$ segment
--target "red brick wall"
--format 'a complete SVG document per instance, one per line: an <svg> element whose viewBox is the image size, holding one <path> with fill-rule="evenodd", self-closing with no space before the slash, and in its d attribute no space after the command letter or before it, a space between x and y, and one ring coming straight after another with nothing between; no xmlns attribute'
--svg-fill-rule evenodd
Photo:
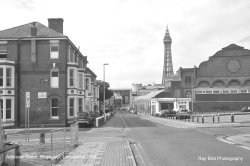
<svg viewBox="0 0 250 166"><path fill-rule="evenodd" d="M60 42L59 51L59 59L50 59L50 44L48 39L44 41L37 41L36 45L37 47L37 60L36 64L31 64L30 47L30 41L26 41L22 42L21 49L21 98L20 96L21 103L21 107L17 108L20 113L20 118L21 126L25 125L24 124L25 98L25 92L31 92L30 122L30 126L50 125L54 125L56 126L61 125L65 125L67 100L66 99L66 86L67 80L66 73L67 45L67 41ZM50 117L50 102L48 98L51 96L58 96L62 102L59 105L59 120L52 120ZM50 68L52 67L52 63L56 63L56 67L58 67L59 71L59 88L55 89L50 88ZM47 99L38 99L38 92L47 92Z"/></svg>

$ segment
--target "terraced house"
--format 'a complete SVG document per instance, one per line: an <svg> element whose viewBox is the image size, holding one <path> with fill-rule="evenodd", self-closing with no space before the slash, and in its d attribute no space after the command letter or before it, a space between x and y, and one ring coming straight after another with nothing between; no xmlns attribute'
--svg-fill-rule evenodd
<svg viewBox="0 0 250 166"><path fill-rule="evenodd" d="M96 76L92 70L91 73L95 78L89 80L89 70L87 66L87 59L67 36L63 34L63 18L52 18L48 20L48 27L38 22L34 22L8 29L0 31L0 101L2 113L3 126L24 126L25 121L26 99L26 92L30 92L30 105L29 109L30 121L30 126L64 126L73 122L78 111L89 111L93 108L86 107L86 95L93 101L98 101L98 88L95 83ZM86 94L86 86L88 88Z"/></svg>

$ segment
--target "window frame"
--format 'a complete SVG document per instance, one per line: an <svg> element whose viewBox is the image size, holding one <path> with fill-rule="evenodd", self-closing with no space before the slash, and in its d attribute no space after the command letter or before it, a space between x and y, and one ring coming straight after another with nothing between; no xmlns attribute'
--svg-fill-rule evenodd
<svg viewBox="0 0 250 166"><path fill-rule="evenodd" d="M0 106L0 111L2 111L2 117L1 116L0 118L2 118L2 123L3 122L14 121L14 118L15 114L14 116L15 99L14 97L10 97L2 96L1 98L0 96L0 101L2 101L1 108ZM10 100L11 101L10 108L11 109L7 109L7 100ZM10 111L10 118L7 118L7 111Z"/></svg>
<svg viewBox="0 0 250 166"><path fill-rule="evenodd" d="M76 101L75 97L68 97L68 110L67 108L68 118L70 118L75 117L76 113L75 115L76 109ZM73 100L73 108L71 105L71 100ZM69 114L71 113L71 109L73 109L73 115Z"/></svg>
<svg viewBox="0 0 250 166"><path fill-rule="evenodd" d="M53 119L59 119L59 99L57 98L52 98L50 101L50 118ZM57 112L57 116L53 116L53 109L57 109L56 112ZM53 100L57 100L56 106L53 106Z"/></svg>
<svg viewBox="0 0 250 166"><path fill-rule="evenodd" d="M50 88L59 88L59 83L60 85L59 81L60 83L59 79L60 81L59 77L59 73L60 75L58 68L52 68L50 71ZM53 72L57 72L57 81L56 85L53 85L56 83L53 83L53 80L56 79L56 77L53 77Z"/></svg>
<svg viewBox="0 0 250 166"><path fill-rule="evenodd" d="M2 78L2 86L0 86L0 88L14 88L15 84L15 79L14 72L15 68L14 66L6 65L0 65L0 69L4 70L3 71L3 76L0 77L0 81ZM7 69L10 69L10 72L11 76L7 78ZM7 81L8 83L7 79L8 79L12 80L10 82L11 85L10 86L8 85L7 87Z"/></svg>
<svg viewBox="0 0 250 166"><path fill-rule="evenodd" d="M57 40L54 40L50 41L50 59L59 59L59 52L60 48L59 41ZM52 47L57 47L58 50L56 51L52 51Z"/></svg>

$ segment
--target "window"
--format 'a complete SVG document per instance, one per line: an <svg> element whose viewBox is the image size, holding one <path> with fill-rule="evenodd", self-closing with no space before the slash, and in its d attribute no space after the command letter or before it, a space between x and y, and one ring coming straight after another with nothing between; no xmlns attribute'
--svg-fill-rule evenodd
<svg viewBox="0 0 250 166"><path fill-rule="evenodd" d="M79 89L83 89L83 74L81 73L79 73Z"/></svg>
<svg viewBox="0 0 250 166"><path fill-rule="evenodd" d="M0 99L0 103L1 115L1 119L3 119L3 99Z"/></svg>
<svg viewBox="0 0 250 166"><path fill-rule="evenodd" d="M0 87L5 87L10 88L14 87L14 67L0 66Z"/></svg>
<svg viewBox="0 0 250 166"><path fill-rule="evenodd" d="M75 78L74 76L75 74L74 69L70 69L69 72L69 86L73 87L75 84L75 80L74 82Z"/></svg>
<svg viewBox="0 0 250 166"><path fill-rule="evenodd" d="M191 83L191 76L186 76L185 79L186 84L187 83Z"/></svg>
<svg viewBox="0 0 250 166"><path fill-rule="evenodd" d="M0 103L1 107L0 106L1 111L1 115L2 113L1 117L3 120L3 122L6 122L6 120L14 120L14 98L8 97L4 97L0 99Z"/></svg>
<svg viewBox="0 0 250 166"><path fill-rule="evenodd" d="M59 103L58 105L59 102L57 98L52 98L51 103L51 118L59 118Z"/></svg>
<svg viewBox="0 0 250 166"><path fill-rule="evenodd" d="M12 82L12 73L11 68L6 68L6 86L11 86Z"/></svg>
<svg viewBox="0 0 250 166"><path fill-rule="evenodd" d="M89 78L85 78L85 90L88 90L89 92L90 88L90 79Z"/></svg>
<svg viewBox="0 0 250 166"><path fill-rule="evenodd" d="M77 54L74 50L73 52L73 62L76 63L77 63L77 58L78 60Z"/></svg>
<svg viewBox="0 0 250 166"><path fill-rule="evenodd" d="M0 41L0 58L7 58L7 41Z"/></svg>
<svg viewBox="0 0 250 166"><path fill-rule="evenodd" d="M80 98L78 100L78 106L79 108L78 107L78 112L83 112L83 100L84 99Z"/></svg>
<svg viewBox="0 0 250 166"><path fill-rule="evenodd" d="M0 68L0 85L2 88L3 84L3 79L4 81L3 74L3 68Z"/></svg>
<svg viewBox="0 0 250 166"><path fill-rule="evenodd" d="M74 98L70 98L69 101L69 117L70 117L74 116L74 112L75 108Z"/></svg>
<svg viewBox="0 0 250 166"><path fill-rule="evenodd" d="M12 106L11 102L12 104L11 99L6 99L6 119L11 119L11 111L12 109L11 110Z"/></svg>
<svg viewBox="0 0 250 166"><path fill-rule="evenodd" d="M59 72L57 68L52 68L51 71L50 84L51 88L59 88Z"/></svg>
<svg viewBox="0 0 250 166"><path fill-rule="evenodd" d="M58 59L59 57L59 41L51 41L50 46L50 58L53 59Z"/></svg>
<svg viewBox="0 0 250 166"><path fill-rule="evenodd" d="M71 46L68 46L68 62L74 62L75 61L74 58L74 54L72 49Z"/></svg>

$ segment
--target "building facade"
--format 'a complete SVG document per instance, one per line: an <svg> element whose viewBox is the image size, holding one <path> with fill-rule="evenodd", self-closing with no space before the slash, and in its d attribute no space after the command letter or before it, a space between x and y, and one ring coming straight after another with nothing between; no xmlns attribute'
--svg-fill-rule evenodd
<svg viewBox="0 0 250 166"><path fill-rule="evenodd" d="M126 107L130 106L132 99L132 90L130 89L111 89L111 90L114 94L114 106L117 107Z"/></svg>
<svg viewBox="0 0 250 166"><path fill-rule="evenodd" d="M230 45L220 50L210 57L208 61L205 61L200 64L198 68L194 68L194 110L203 112L210 111L214 112L221 111L241 111L242 107L250 105L250 77L249 79L250 71L250 50L244 48L235 44L230 44Z"/></svg>
<svg viewBox="0 0 250 166"><path fill-rule="evenodd" d="M27 119L25 111L29 110L30 126L64 126L73 122L78 111L86 111L85 107L86 93L85 89L86 83L85 77L87 74L87 57L83 55L68 37L63 34L63 19L58 18L54 19L48 19L48 27L38 22L34 22L12 28L6 30L0 31L0 90L1 96L0 100L1 104L2 116L4 126L24 126ZM27 91L30 95L30 107L27 106Z"/></svg>

